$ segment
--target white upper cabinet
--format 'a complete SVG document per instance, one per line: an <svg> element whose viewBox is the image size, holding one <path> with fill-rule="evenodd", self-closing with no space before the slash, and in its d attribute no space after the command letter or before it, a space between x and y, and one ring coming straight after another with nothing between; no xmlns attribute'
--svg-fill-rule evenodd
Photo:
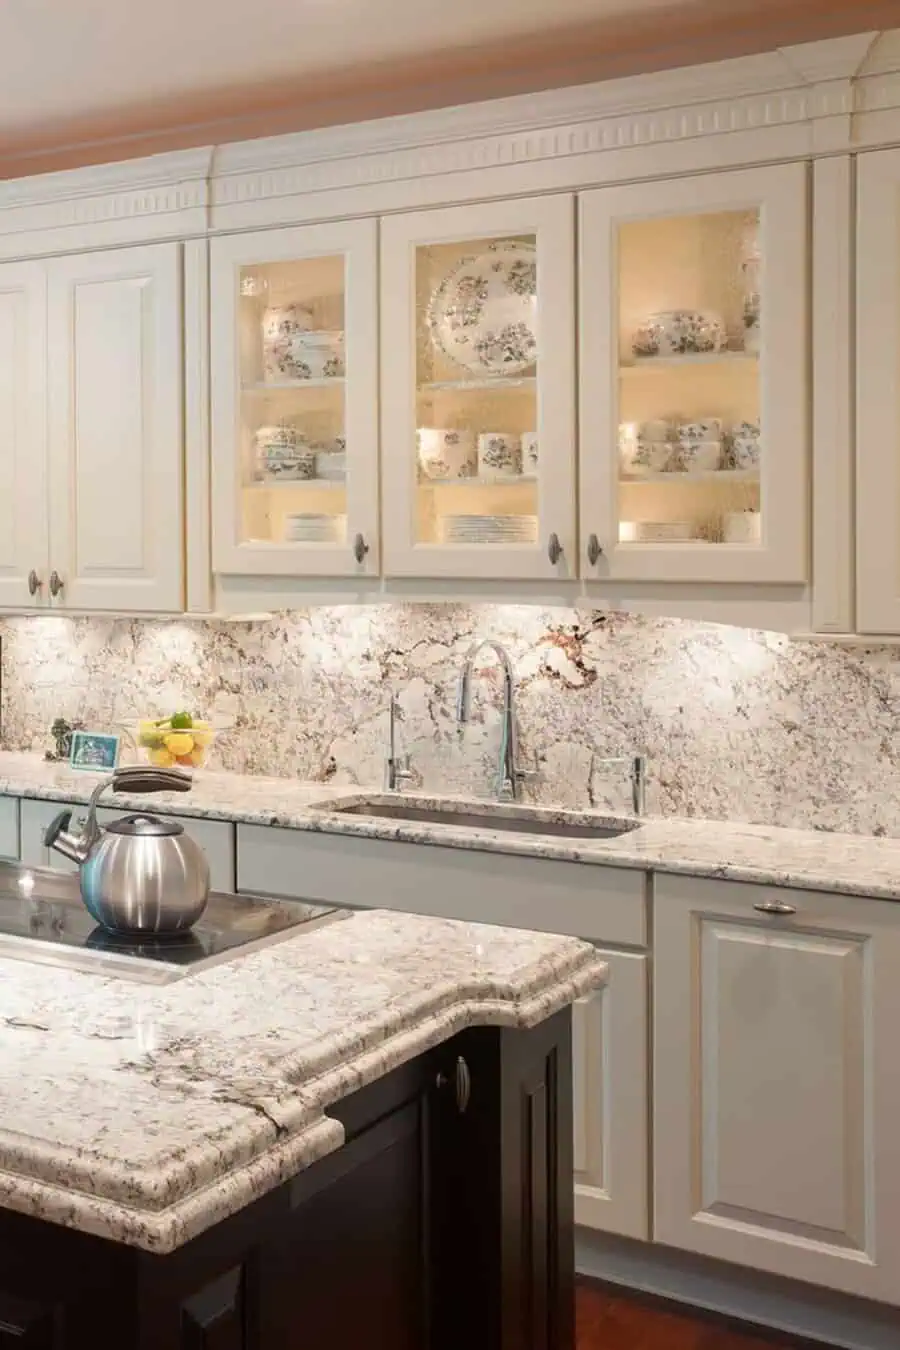
<svg viewBox="0 0 900 1350"><path fill-rule="evenodd" d="M593 190L580 201L580 496L582 576L663 582L804 582L808 576L808 347L808 165L791 164Z"/></svg>
<svg viewBox="0 0 900 1350"><path fill-rule="evenodd" d="M900 1265L900 1113L895 1050L900 1014L900 913L885 901L662 875L655 880L654 961L654 1237L664 1244L871 1298L896 1303Z"/></svg>
<svg viewBox="0 0 900 1350"><path fill-rule="evenodd" d="M46 500L46 288L44 267L37 262L9 263L0 267L0 604L4 607L30 607L41 603L46 594L48 543Z"/></svg>
<svg viewBox="0 0 900 1350"><path fill-rule="evenodd" d="M379 569L377 446L378 398L376 221L362 220L217 238L211 242L211 332L213 552L215 570L223 575L320 577L377 574Z"/></svg>
<svg viewBox="0 0 900 1350"><path fill-rule="evenodd" d="M900 634L900 149L864 153L858 159L857 301L857 628L862 633Z"/></svg>
<svg viewBox="0 0 900 1350"><path fill-rule="evenodd" d="M538 580L575 577L575 403L574 202L569 195L451 207L389 217L382 222L381 360L382 364L382 489L385 574L391 576Z"/></svg>
<svg viewBox="0 0 900 1350"><path fill-rule="evenodd" d="M50 569L46 585L55 606L74 609L165 612L183 610L183 508L182 345L180 245L168 243L59 258L46 263L47 307Z"/></svg>

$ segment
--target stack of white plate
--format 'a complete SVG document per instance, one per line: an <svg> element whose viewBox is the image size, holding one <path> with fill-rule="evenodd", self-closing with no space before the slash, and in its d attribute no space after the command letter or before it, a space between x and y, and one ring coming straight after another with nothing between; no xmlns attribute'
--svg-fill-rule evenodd
<svg viewBox="0 0 900 1350"><path fill-rule="evenodd" d="M535 543L537 536L537 518L533 516L511 515L446 515L439 518L440 542L447 544L494 544Z"/></svg>
<svg viewBox="0 0 900 1350"><path fill-rule="evenodd" d="M289 515L285 519L285 540L290 542L339 543L346 539L346 515L302 513Z"/></svg>

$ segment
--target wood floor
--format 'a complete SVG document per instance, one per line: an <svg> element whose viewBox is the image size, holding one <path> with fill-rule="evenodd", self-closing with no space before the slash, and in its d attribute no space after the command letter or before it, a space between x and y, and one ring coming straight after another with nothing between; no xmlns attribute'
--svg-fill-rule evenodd
<svg viewBox="0 0 900 1350"><path fill-rule="evenodd" d="M793 1350L797 1341L751 1330L745 1332L707 1317L696 1317L645 1301L624 1297L601 1288L580 1285L576 1293L577 1350Z"/></svg>

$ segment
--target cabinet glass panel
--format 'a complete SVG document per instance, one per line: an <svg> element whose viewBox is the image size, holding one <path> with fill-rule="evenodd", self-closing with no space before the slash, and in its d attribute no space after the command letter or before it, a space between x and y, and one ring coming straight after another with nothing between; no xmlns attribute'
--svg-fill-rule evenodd
<svg viewBox="0 0 900 1350"><path fill-rule="evenodd" d="M239 324L241 396L240 500L239 525L241 543L334 545L347 540L345 405L345 257L339 255L243 266L239 272Z"/></svg>
<svg viewBox="0 0 900 1350"><path fill-rule="evenodd" d="M754 209L627 221L618 225L618 531L620 544L760 546L763 537L760 463L766 452L765 427L760 425L760 347L767 319L761 302L759 212Z"/></svg>
<svg viewBox="0 0 900 1350"><path fill-rule="evenodd" d="M416 443L413 470L416 481L415 537L417 543L452 546L535 544L538 526L537 378L538 374L537 253L534 233L419 246L416 251Z"/></svg>

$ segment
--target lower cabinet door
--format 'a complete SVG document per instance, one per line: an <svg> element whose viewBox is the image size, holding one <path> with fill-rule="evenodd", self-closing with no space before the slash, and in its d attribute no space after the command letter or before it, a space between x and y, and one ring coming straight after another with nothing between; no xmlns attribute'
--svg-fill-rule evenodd
<svg viewBox="0 0 900 1350"><path fill-rule="evenodd" d="M640 1239L649 1237L648 1196L648 1065L647 1040L648 958L644 955L599 950L610 969L607 986L577 1001L573 1008L573 1097L576 1224Z"/></svg>
<svg viewBox="0 0 900 1350"><path fill-rule="evenodd" d="M20 848L19 841L19 803L16 798L0 797L0 860L18 860Z"/></svg>
<svg viewBox="0 0 900 1350"><path fill-rule="evenodd" d="M78 870L76 865L54 850L48 849L43 842L46 829L60 811L72 809L72 829L81 829L87 814L87 806L40 800L22 799L21 804L21 860L26 866L73 872ZM234 826L228 822L178 816L168 812L156 812L181 823L205 852L210 868L212 890L230 893L236 890ZM101 824L127 814L122 808L100 808L97 818ZM148 798L146 810L153 811L152 798Z"/></svg>
<svg viewBox="0 0 900 1350"><path fill-rule="evenodd" d="M887 902L675 876L656 878L654 905L654 1237L662 1243L897 1305L900 1300L900 1077L895 1066L900 1020L900 908Z"/></svg>

